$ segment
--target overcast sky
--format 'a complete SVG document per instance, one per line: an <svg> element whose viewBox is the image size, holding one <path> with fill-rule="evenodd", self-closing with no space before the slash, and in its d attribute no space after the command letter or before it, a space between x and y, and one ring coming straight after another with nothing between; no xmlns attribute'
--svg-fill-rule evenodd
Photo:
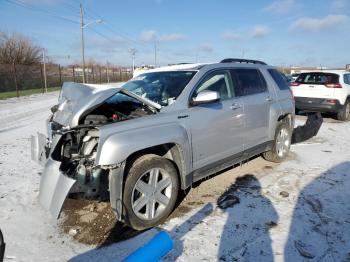
<svg viewBox="0 0 350 262"><path fill-rule="evenodd" d="M229 57L240 57L263 60L272 65L337 66L343 66L350 61L350 0L219 0L215 1L203 0L131 0L127 1L107 0L83 0L83 4L87 23L102 19L100 24L93 23L85 28L86 57L102 62L126 65L131 65L130 48L137 48L136 64L154 64L154 44L157 44L158 62L163 65L170 63L191 62L214 62ZM62 63L78 62L80 58L79 1L65 0L0 0L0 31L13 32L20 32L30 37L38 44L47 49L47 53L52 59Z"/></svg>

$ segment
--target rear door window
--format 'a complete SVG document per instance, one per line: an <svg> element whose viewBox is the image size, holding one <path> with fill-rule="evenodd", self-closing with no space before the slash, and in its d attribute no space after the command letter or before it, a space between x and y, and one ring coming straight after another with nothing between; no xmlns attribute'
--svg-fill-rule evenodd
<svg viewBox="0 0 350 262"><path fill-rule="evenodd" d="M280 90L289 90L289 85L286 80L281 74L280 72L279 72L275 69L268 69L268 71L276 83Z"/></svg>
<svg viewBox="0 0 350 262"><path fill-rule="evenodd" d="M337 74L329 73L318 72L315 72L311 73L304 73L300 74L300 75L295 82L302 84L322 85L329 84L338 84L339 82L339 77Z"/></svg>
<svg viewBox="0 0 350 262"><path fill-rule="evenodd" d="M267 86L266 82L264 78L258 69L231 69L230 71L233 82L235 89L235 96L238 96L236 97L251 95L266 92L267 90Z"/></svg>

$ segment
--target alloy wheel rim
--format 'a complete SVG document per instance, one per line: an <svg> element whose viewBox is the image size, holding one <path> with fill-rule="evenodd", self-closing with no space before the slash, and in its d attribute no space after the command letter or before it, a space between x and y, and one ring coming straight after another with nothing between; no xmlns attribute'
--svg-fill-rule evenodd
<svg viewBox="0 0 350 262"><path fill-rule="evenodd" d="M152 168L144 173L138 180L135 184L132 193L132 207L133 211L138 218L145 220L152 220L160 216L165 209L169 205L172 194L172 182L171 178L169 174L166 170L159 168Z"/></svg>
<svg viewBox="0 0 350 262"><path fill-rule="evenodd" d="M279 132L277 136L276 143L276 149L277 155L281 158L283 158L288 152L288 151L290 144L290 138L288 130L286 128L282 128Z"/></svg>

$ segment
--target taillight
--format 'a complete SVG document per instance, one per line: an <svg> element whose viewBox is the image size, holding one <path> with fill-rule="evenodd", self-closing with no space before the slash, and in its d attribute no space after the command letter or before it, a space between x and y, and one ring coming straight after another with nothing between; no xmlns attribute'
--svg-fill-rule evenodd
<svg viewBox="0 0 350 262"><path fill-rule="evenodd" d="M292 82L291 81L290 86L299 86L301 84L297 82Z"/></svg>
<svg viewBox="0 0 350 262"><path fill-rule="evenodd" d="M329 104L337 104L337 101L339 100L333 99L328 99L325 101Z"/></svg>
<svg viewBox="0 0 350 262"><path fill-rule="evenodd" d="M337 83L328 83L324 85L328 88L342 88L341 84Z"/></svg>

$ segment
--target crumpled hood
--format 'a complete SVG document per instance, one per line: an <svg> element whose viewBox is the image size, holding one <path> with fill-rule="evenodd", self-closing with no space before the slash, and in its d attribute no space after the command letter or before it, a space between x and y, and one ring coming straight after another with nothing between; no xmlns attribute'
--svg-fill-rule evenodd
<svg viewBox="0 0 350 262"><path fill-rule="evenodd" d="M84 84L69 82L65 82L62 87L61 93L60 93L58 101L58 109L55 113L53 119L56 122L64 126L75 127L78 123L79 119L84 112L89 109L97 106L110 97L121 90L121 86L125 83L119 83L106 85Z"/></svg>
<svg viewBox="0 0 350 262"><path fill-rule="evenodd" d="M89 84L83 84L71 82L64 82L58 101L59 102L57 111L54 113L53 120L63 126L71 128L77 126L82 115L87 111L97 107L110 97L119 92L123 93L138 100L143 103L158 110L162 108L160 105L144 97L139 96L127 90L122 88L124 83L117 83L105 85Z"/></svg>

